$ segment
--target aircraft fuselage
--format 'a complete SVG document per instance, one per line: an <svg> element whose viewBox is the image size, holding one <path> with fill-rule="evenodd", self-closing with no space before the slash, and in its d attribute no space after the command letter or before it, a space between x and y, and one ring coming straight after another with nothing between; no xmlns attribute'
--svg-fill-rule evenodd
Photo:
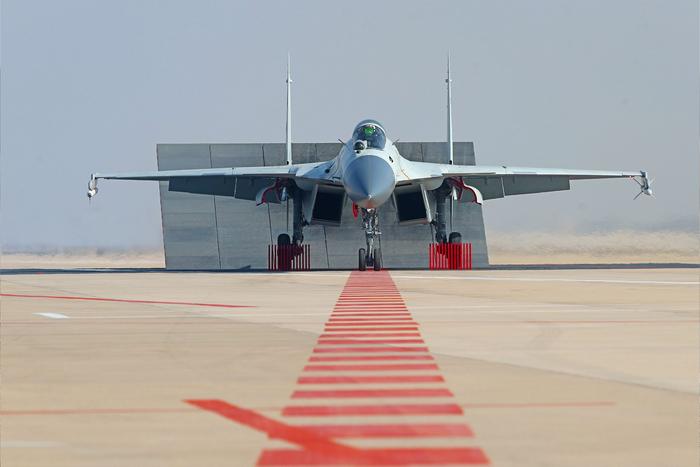
<svg viewBox="0 0 700 467"><path fill-rule="evenodd" d="M380 206L390 198L396 185L398 177L401 171L401 157L393 142L385 137L384 130L378 122L367 120L357 125L352 138L343 147L338 156L338 164L340 171L340 178L348 196L358 207L366 209L374 209Z"/></svg>

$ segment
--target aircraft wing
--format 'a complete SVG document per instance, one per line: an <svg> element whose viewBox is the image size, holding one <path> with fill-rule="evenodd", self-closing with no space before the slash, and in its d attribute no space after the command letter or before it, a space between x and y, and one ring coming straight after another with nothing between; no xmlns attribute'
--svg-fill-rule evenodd
<svg viewBox="0 0 700 467"><path fill-rule="evenodd" d="M570 190L570 180L578 180L618 178L632 178L640 185L642 193L651 195L650 182L645 171L615 171L520 167L500 166L472 166L413 162L414 180L442 178L448 178L459 179L461 184L476 188L484 199L491 199L514 195L566 190Z"/></svg>
<svg viewBox="0 0 700 467"><path fill-rule="evenodd" d="M97 192L97 183L98 179L121 180L169 181L168 190L172 191L236 197L240 199L255 200L259 202L280 202L275 196L264 199L266 192L275 188L283 180L301 180L315 184L335 184L325 171L329 162L274 166L195 169L114 173L98 173L92 174L88 188L88 198L93 197Z"/></svg>

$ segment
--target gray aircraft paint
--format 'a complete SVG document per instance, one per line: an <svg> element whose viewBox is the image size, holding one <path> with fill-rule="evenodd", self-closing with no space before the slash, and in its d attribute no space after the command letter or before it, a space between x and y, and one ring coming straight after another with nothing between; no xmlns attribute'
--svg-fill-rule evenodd
<svg viewBox="0 0 700 467"><path fill-rule="evenodd" d="M273 203L257 206L253 202L226 196L168 192L168 182L159 182L166 267L172 269L266 269L267 245L276 240L278 234L288 232L286 205ZM190 168L240 167L284 164L286 147L281 143L267 144L160 144L157 148L159 171ZM305 242L311 245L311 268L351 269L357 267L357 250L365 245L364 233L359 219L353 219L350 202L347 202L339 228L315 225L304 228ZM382 232L381 245L385 267L424 268L428 265L428 244L432 241L431 228L426 225L400 226L396 224L396 212L390 200L379 209ZM463 241L473 243L474 267L488 267L488 255L481 206L473 203L456 203L454 228L462 233ZM445 143L435 142L412 143L399 142L396 148L408 159L422 162L447 160ZM336 156L340 148L340 143L294 143L293 158L296 163L315 162L329 160ZM455 163L467 165L475 165L473 143L457 142L455 146Z"/></svg>

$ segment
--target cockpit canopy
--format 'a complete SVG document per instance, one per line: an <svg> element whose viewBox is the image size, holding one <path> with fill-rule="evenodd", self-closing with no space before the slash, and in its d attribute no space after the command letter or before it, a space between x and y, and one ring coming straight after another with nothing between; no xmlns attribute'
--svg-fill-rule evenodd
<svg viewBox="0 0 700 467"><path fill-rule="evenodd" d="M384 149L386 142L386 137L385 132L381 125L377 122L372 120L367 120L360 122L353 132L353 141L367 141L367 148Z"/></svg>

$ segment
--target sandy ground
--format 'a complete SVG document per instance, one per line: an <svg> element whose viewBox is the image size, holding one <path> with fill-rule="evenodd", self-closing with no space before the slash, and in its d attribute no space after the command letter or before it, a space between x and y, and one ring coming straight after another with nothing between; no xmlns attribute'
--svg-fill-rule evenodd
<svg viewBox="0 0 700 467"><path fill-rule="evenodd" d="M488 233L489 258L492 265L517 264L612 264L637 263L685 263L698 264L700 260L700 238L697 233L677 231L651 232L618 231L614 232L589 234L528 232L516 234ZM163 250L141 251L97 251L84 249L40 253L24 252L6 252L0 256L0 269L25 268L160 268L165 266Z"/></svg>
<svg viewBox="0 0 700 467"><path fill-rule="evenodd" d="M136 252L128 252L118 253L110 252L99 254L89 251L76 251L78 252L52 253L5 253L0 259L0 267L4 269L62 269L85 268L160 268L165 267L164 255L162 251Z"/></svg>
<svg viewBox="0 0 700 467"><path fill-rule="evenodd" d="M337 273L241 274L173 273L5 275L1 278L0 353L2 372L0 463L4 466L118 466L253 465L265 449L293 446L244 425L184 403L185 399L219 399L284 423L305 424L442 423L446 416L283 417L282 408L307 404L426 404L426 398L390 399L383 398L300 400L291 397L315 347L349 274ZM682 467L698 465L698 270L638 270L400 272L390 273L439 368L438 373L453 396L428 402L457 403L465 413L449 418L471 428L474 437L352 438L339 441L360 448L388 445L424 449L471 447L481 449L494 466L616 466ZM387 356L405 356L392 344L384 344ZM190 305L114 300L186 302ZM358 385L340 385L334 389L358 389ZM412 390L434 386L416 382ZM253 308L230 308L212 305L241 305ZM77 301L74 297L110 299ZM306 389L328 389L314 384Z"/></svg>
<svg viewBox="0 0 700 467"><path fill-rule="evenodd" d="M489 259L492 265L511 264L607 264L634 263L685 263L698 264L700 260L700 238L696 232L671 231L651 232L618 231L584 234L553 232L525 232L515 234L488 232ZM165 260L162 249L149 251L112 251L76 250L37 252L6 252L0 256L0 268L8 269L23 268L165 268Z"/></svg>
<svg viewBox="0 0 700 467"><path fill-rule="evenodd" d="M697 232L663 231L657 232L617 231L586 234L529 232L520 234L488 233L489 256L491 264L585 264L608 263L698 263L700 259L700 237Z"/></svg>

